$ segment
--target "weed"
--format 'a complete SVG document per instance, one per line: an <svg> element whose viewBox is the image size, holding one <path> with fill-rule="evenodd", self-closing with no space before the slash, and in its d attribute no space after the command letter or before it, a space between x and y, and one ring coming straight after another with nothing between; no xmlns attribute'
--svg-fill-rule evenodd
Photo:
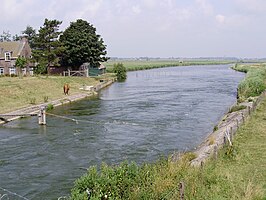
<svg viewBox="0 0 266 200"><path fill-rule="evenodd" d="M214 132L218 130L218 125L215 125L213 129L213 133Z"/></svg>
<svg viewBox="0 0 266 200"><path fill-rule="evenodd" d="M44 96L43 99L44 99L44 103L47 103L49 98L48 96Z"/></svg>

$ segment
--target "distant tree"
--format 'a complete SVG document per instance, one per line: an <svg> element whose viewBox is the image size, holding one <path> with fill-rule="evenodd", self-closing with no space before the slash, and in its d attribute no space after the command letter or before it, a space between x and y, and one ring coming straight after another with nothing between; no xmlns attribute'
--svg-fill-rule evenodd
<svg viewBox="0 0 266 200"><path fill-rule="evenodd" d="M100 62L103 62L109 60L106 56L107 52L106 49L106 45L104 45L104 42L100 35L96 34L96 29L89 22L79 19L75 22L71 22L70 25L63 33L60 37L60 40L63 44L65 49L64 53L62 57L62 64L69 66L78 67L84 63L90 63L90 65L95 67L98 66Z"/></svg>
<svg viewBox="0 0 266 200"><path fill-rule="evenodd" d="M44 25L39 29L38 33L35 38L34 36L33 43L34 48L32 52L32 53L34 60L40 64L40 66L46 66L47 70L50 66L54 65L58 65L58 61L59 61L58 57L62 51L62 47L60 41L58 40L59 36L61 33L59 30L59 26L61 25L62 21L45 19ZM49 74L49 70L48 69L48 74Z"/></svg>
<svg viewBox="0 0 266 200"><path fill-rule="evenodd" d="M20 39L20 38L17 34L13 36L12 35L12 40L15 41L19 41Z"/></svg>
<svg viewBox="0 0 266 200"><path fill-rule="evenodd" d="M36 36L36 30L32 27L28 25L24 31L22 31L22 34L27 36L29 44L31 48L34 48L33 43L33 41Z"/></svg>
<svg viewBox="0 0 266 200"><path fill-rule="evenodd" d="M16 60L15 65L18 69L19 67L19 77L22 78L22 68L25 68L27 63L27 59L23 57L19 56Z"/></svg>
<svg viewBox="0 0 266 200"><path fill-rule="evenodd" d="M3 32L0 36L0 40L1 42L6 41L11 41L11 35L9 31L3 31Z"/></svg>

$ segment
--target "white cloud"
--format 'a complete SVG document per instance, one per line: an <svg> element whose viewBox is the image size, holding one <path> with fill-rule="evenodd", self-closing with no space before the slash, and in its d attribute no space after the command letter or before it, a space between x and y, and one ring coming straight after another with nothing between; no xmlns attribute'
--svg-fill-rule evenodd
<svg viewBox="0 0 266 200"><path fill-rule="evenodd" d="M132 7L132 11L136 14L139 14L141 11L140 7L137 5Z"/></svg>
<svg viewBox="0 0 266 200"><path fill-rule="evenodd" d="M256 12L265 12L266 10L266 1L264 0L234 0L240 8L247 10L245 11Z"/></svg>
<svg viewBox="0 0 266 200"><path fill-rule="evenodd" d="M216 15L216 17L215 17L217 21L221 24L223 24L225 21L225 16L223 15L218 14L220 15Z"/></svg>
<svg viewBox="0 0 266 200"><path fill-rule="evenodd" d="M207 1L209 0L196 0L196 2L199 6L200 10L206 15L213 15L214 11L213 10L213 6Z"/></svg>

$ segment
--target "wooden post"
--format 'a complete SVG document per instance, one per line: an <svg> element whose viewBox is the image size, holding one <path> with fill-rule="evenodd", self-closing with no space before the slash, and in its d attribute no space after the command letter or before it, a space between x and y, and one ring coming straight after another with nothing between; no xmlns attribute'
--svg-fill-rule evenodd
<svg viewBox="0 0 266 200"><path fill-rule="evenodd" d="M184 200L184 193L185 187L184 182L180 182L179 185L179 186L180 200Z"/></svg>
<svg viewBox="0 0 266 200"><path fill-rule="evenodd" d="M236 119L237 129L239 129L239 121L240 120Z"/></svg>
<svg viewBox="0 0 266 200"><path fill-rule="evenodd" d="M233 129L234 128L230 127L230 132L229 133L231 142L233 142Z"/></svg>
<svg viewBox="0 0 266 200"><path fill-rule="evenodd" d="M204 166L204 162L202 160L200 164L201 168L202 170Z"/></svg>
<svg viewBox="0 0 266 200"><path fill-rule="evenodd" d="M244 124L245 121L244 114L242 112L242 120Z"/></svg>
<svg viewBox="0 0 266 200"><path fill-rule="evenodd" d="M251 114L251 110L250 106L248 106L248 110L249 116Z"/></svg>
<svg viewBox="0 0 266 200"><path fill-rule="evenodd" d="M46 113L45 108L42 107L40 110L38 117L39 125L46 125Z"/></svg>
<svg viewBox="0 0 266 200"><path fill-rule="evenodd" d="M226 146L227 141L226 134L224 136L224 146Z"/></svg>

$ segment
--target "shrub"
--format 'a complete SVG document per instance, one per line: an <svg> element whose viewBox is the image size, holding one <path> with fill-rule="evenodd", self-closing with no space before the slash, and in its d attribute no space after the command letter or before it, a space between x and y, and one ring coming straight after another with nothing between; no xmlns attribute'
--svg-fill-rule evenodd
<svg viewBox="0 0 266 200"><path fill-rule="evenodd" d="M54 108L53 104L48 104L46 107L46 111L53 110Z"/></svg>
<svg viewBox="0 0 266 200"><path fill-rule="evenodd" d="M127 70L126 69L122 63L116 63L118 64L114 64L114 66L113 70L117 77L117 80L120 82L125 81L127 77L127 73L126 75Z"/></svg>

